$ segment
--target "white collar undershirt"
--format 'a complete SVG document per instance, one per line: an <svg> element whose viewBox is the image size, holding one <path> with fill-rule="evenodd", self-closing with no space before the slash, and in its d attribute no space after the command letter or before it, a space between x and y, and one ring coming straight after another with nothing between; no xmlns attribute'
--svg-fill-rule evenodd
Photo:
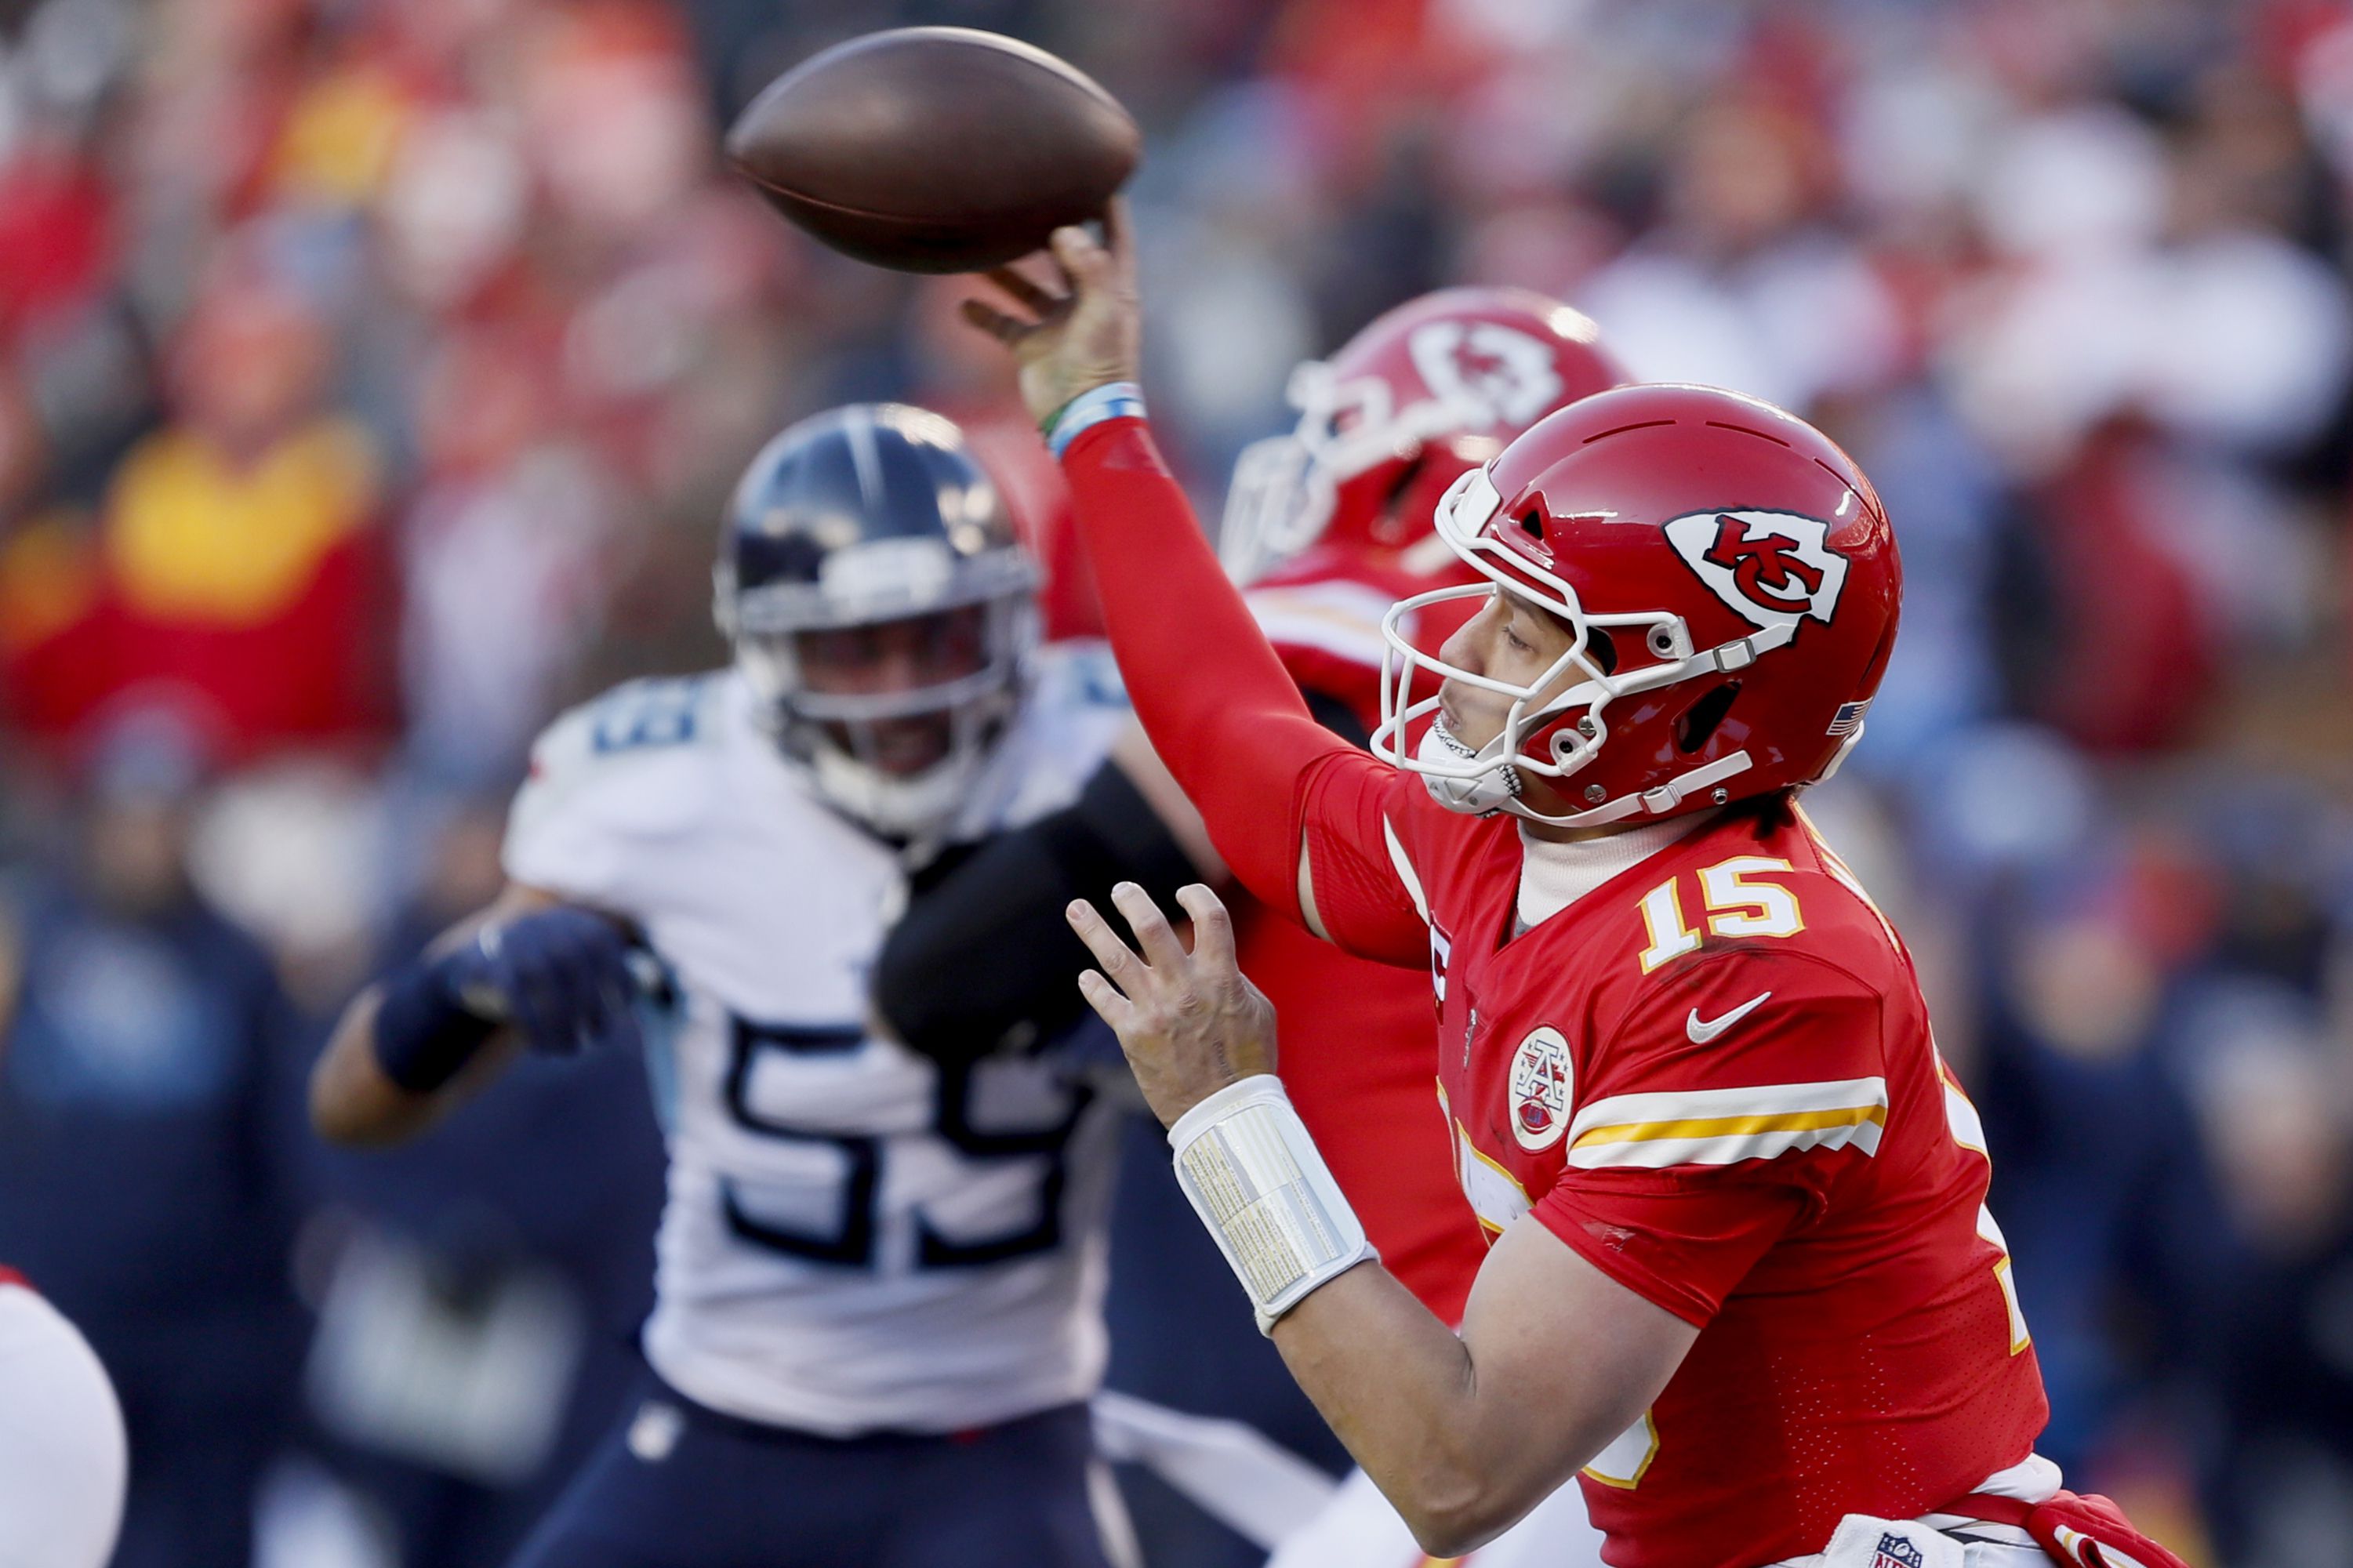
<svg viewBox="0 0 2353 1568"><path fill-rule="evenodd" d="M1524 824L1520 830L1525 858L1516 897L1517 930L1524 931L1557 914L1610 879L1715 818L1715 811L1704 811L1572 843L1535 838Z"/></svg>

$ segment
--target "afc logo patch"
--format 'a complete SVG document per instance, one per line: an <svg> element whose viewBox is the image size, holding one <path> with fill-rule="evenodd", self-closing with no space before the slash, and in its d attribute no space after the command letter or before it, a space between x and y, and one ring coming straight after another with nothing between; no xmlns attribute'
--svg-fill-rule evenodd
<svg viewBox="0 0 2353 1568"><path fill-rule="evenodd" d="M1893 1532L1883 1532L1876 1546L1871 1568L1925 1568L1925 1556L1918 1545L1903 1536Z"/></svg>
<svg viewBox="0 0 2353 1568"><path fill-rule="evenodd" d="M1569 1126L1572 1075L1568 1046L1562 1033L1549 1026L1539 1027L1526 1037L1514 1053L1508 1080L1509 1121L1514 1136L1523 1149L1534 1152L1550 1148L1561 1141Z"/></svg>
<svg viewBox="0 0 2353 1568"><path fill-rule="evenodd" d="M1679 516L1664 524L1665 534L1681 557L1721 600L1760 630L1793 625L1807 616L1827 624L1831 620L1847 573L1847 558L1827 546L1829 525L1820 520L1788 512L1753 510L1712 510Z"/></svg>

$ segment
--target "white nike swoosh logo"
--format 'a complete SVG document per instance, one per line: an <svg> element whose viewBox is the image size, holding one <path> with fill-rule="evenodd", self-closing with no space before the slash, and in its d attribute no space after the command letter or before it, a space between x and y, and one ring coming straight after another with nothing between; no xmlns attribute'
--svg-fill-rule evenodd
<svg viewBox="0 0 2353 1568"><path fill-rule="evenodd" d="M1695 1007L1689 1012L1686 1027L1689 1039L1695 1044L1708 1044L1774 994L1768 990L1712 1020L1703 1022Z"/></svg>

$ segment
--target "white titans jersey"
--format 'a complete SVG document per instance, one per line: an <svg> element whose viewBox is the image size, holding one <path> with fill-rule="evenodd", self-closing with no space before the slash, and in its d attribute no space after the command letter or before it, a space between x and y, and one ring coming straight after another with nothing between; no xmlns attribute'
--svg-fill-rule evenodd
<svg viewBox="0 0 2353 1568"><path fill-rule="evenodd" d="M740 1417L835 1436L875 1430L947 1431L991 1424L1091 1396L1103 1369L1103 1223L1116 1131L1113 1108L1045 1062L999 1058L955 1075L869 1029L868 979L907 881L892 848L828 808L757 724L750 690L731 669L684 679L635 681L564 716L541 737L510 821L503 858L512 880L630 920L671 971L680 996L672 1027L649 1031L649 1066L670 1160L647 1352L657 1372L692 1400ZM1128 712L1108 655L1092 646L1042 653L1030 698L992 759L955 835L969 838L1067 805L1105 755Z"/></svg>

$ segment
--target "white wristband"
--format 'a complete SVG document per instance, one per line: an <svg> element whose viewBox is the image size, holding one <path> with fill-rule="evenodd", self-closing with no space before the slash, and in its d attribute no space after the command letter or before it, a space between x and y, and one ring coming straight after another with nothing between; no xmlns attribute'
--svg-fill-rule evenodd
<svg viewBox="0 0 2353 1568"><path fill-rule="evenodd" d="M1140 387L1133 382L1116 382L1097 386L1075 397L1054 415L1045 436L1051 455L1059 460L1077 437L1094 426L1119 417L1144 417L1145 411Z"/></svg>
<svg viewBox="0 0 2353 1568"><path fill-rule="evenodd" d="M1252 1300L1261 1332L1313 1290L1377 1253L1276 1078L1260 1073L1229 1086L1195 1105L1168 1131L1177 1180Z"/></svg>

